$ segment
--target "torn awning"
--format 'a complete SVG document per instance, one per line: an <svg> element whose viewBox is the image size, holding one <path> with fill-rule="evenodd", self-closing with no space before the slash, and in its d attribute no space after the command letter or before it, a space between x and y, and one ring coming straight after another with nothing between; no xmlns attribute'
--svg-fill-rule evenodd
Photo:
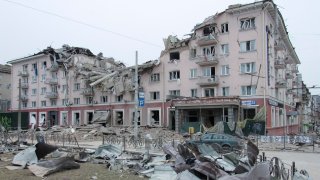
<svg viewBox="0 0 320 180"><path fill-rule="evenodd" d="M95 123L107 123L110 118L110 110L98 110L97 112L96 110L93 116L92 122Z"/></svg>

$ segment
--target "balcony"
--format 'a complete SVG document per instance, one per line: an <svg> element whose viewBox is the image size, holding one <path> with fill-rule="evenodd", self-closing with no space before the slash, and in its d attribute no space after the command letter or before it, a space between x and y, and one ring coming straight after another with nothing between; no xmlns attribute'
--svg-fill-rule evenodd
<svg viewBox="0 0 320 180"><path fill-rule="evenodd" d="M291 56L287 56L284 60L286 64L293 64L294 62L292 57Z"/></svg>
<svg viewBox="0 0 320 180"><path fill-rule="evenodd" d="M196 64L200 65L201 66L210 66L218 64L218 62L219 62L217 57L216 55L214 56L208 55L210 56L202 55L201 56L197 56Z"/></svg>
<svg viewBox="0 0 320 180"><path fill-rule="evenodd" d="M29 84L27 83L21 83L21 88L24 89L28 89L29 88Z"/></svg>
<svg viewBox="0 0 320 180"><path fill-rule="evenodd" d="M275 60L275 64L274 65L275 69L285 69L286 67L286 65L283 59L279 58L276 58Z"/></svg>
<svg viewBox="0 0 320 180"><path fill-rule="evenodd" d="M21 95L20 98L20 100L24 102L27 101L28 101L28 96L26 95Z"/></svg>
<svg viewBox="0 0 320 180"><path fill-rule="evenodd" d="M52 79L48 79L44 82L47 84L53 85L57 85L58 83L58 79L56 78L50 78Z"/></svg>
<svg viewBox="0 0 320 180"><path fill-rule="evenodd" d="M218 78L219 77L214 75L210 77L204 76L200 77L198 80L197 84L202 87L205 86L215 86L219 84Z"/></svg>
<svg viewBox="0 0 320 180"><path fill-rule="evenodd" d="M283 42L280 40L276 40L274 45L274 49L277 51L280 51L285 50L285 46Z"/></svg>
<svg viewBox="0 0 320 180"><path fill-rule="evenodd" d="M18 75L22 77L28 77L29 75L28 71L20 71Z"/></svg>
<svg viewBox="0 0 320 180"><path fill-rule="evenodd" d="M45 97L51 99L57 99L58 97L58 93L56 92L47 92Z"/></svg>
<svg viewBox="0 0 320 180"><path fill-rule="evenodd" d="M209 35L203 36L199 38L198 37L197 44L200 46L209 45L213 44L217 44L218 41L217 40L215 36L216 35L210 34Z"/></svg>
<svg viewBox="0 0 320 180"><path fill-rule="evenodd" d="M285 78L288 79L293 79L294 77L292 73L288 71L286 71L286 73Z"/></svg>
<svg viewBox="0 0 320 180"><path fill-rule="evenodd" d="M286 88L287 86L287 81L285 79L281 78L277 79L276 78L276 82L275 87L278 88Z"/></svg>
<svg viewBox="0 0 320 180"><path fill-rule="evenodd" d="M92 88L86 88L82 89L82 90L81 94L85 96L93 96L93 92Z"/></svg>

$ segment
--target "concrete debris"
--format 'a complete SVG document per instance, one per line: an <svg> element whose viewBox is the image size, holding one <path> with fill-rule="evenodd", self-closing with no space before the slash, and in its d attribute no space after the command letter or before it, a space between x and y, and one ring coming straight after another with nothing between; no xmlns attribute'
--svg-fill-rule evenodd
<svg viewBox="0 0 320 180"><path fill-rule="evenodd" d="M102 145L98 147L98 148L95 152L94 156L96 157L103 158L114 159L116 158L122 153L120 148L114 145L110 144L105 144L107 145Z"/></svg>
<svg viewBox="0 0 320 180"><path fill-rule="evenodd" d="M39 177L43 177L47 175L51 174L55 172L72 169L76 169L80 168L80 165L75 162L73 157L63 157L61 158L43 161L33 165L31 165L28 167L30 171L34 174Z"/></svg>
<svg viewBox="0 0 320 180"><path fill-rule="evenodd" d="M16 155L14 157L12 161L13 166L14 165L18 165L24 167L22 168L26 167L26 165L36 164L38 161L38 159L35 150L36 152L36 147L34 146L32 146L20 152Z"/></svg>
<svg viewBox="0 0 320 180"><path fill-rule="evenodd" d="M154 173L151 175L150 180L155 180L172 179L176 179L177 175L177 174L173 169L171 166L165 165L161 165L159 166L155 166L154 169Z"/></svg>

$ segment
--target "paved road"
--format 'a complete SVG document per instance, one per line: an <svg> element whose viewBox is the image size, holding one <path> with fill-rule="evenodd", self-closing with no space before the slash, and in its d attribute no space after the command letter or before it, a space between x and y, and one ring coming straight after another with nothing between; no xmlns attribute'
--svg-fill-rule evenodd
<svg viewBox="0 0 320 180"><path fill-rule="evenodd" d="M315 180L320 179L320 172L319 174L320 166L320 154L318 153L306 153L302 152L284 151L264 151L267 157L269 158L273 157L277 157L281 159L284 163L288 164L292 164L293 160L294 161L298 170L304 169L307 170L312 179Z"/></svg>

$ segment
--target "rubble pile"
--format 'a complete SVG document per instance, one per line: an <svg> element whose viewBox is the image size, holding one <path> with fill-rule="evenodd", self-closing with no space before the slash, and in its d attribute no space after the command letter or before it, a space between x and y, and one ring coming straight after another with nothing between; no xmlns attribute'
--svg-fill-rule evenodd
<svg viewBox="0 0 320 180"><path fill-rule="evenodd" d="M189 180L206 179L220 179L224 180L231 179L237 180L254 179L288 179L291 177L294 179L310 179L307 171L303 170L299 171L295 169L291 170L285 167L281 160L275 157L268 160L265 156L259 155L259 150L255 143L247 139L246 144L242 150L233 151L232 149L228 151L222 151L220 145L212 143L201 143L188 139L188 141L181 135L162 128L156 128L144 127L140 129L139 137L144 137L145 143L137 149L131 146L125 148L122 143L115 144L107 143L90 148L79 145L75 146L62 146L46 144L39 134L36 138L38 143L34 145L30 144L17 144L18 148L9 150L17 152L12 161L12 166L7 166L7 169L11 170L27 168L35 175L41 177L45 177L53 173L73 169L79 169L82 163L104 164L107 170L121 172L130 172L133 174L152 179L178 179ZM44 133L59 133L71 135L80 142L88 140L89 137L95 140L101 140L101 135L120 137L133 137L133 128L129 127L105 127L98 125L93 125L74 128L53 127L49 129L36 131L38 134ZM161 149L152 149L151 144L153 138L161 138L165 140ZM3 144L2 147L9 147L10 144ZM171 140L177 140L173 144Z"/></svg>

